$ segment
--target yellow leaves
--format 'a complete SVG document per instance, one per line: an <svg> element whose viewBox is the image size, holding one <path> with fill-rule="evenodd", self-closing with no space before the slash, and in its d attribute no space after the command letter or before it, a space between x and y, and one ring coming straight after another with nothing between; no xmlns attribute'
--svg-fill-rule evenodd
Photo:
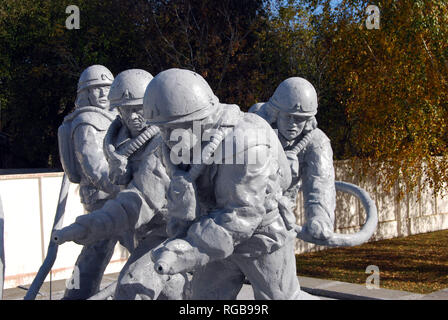
<svg viewBox="0 0 448 320"><path fill-rule="evenodd" d="M65 26L61 24L56 23L54 29L54 33L52 34L58 37L63 35L67 30Z"/></svg>
<svg viewBox="0 0 448 320"><path fill-rule="evenodd" d="M441 128L443 132L426 129L435 127L435 120L432 114L422 111L430 104L433 110L443 108L438 92L430 88L441 88L440 72L436 72L433 66L437 61L430 42L422 47L422 40L409 38L410 30L409 19L397 19L395 25L389 23L380 31L387 36L375 38L366 33L347 33L337 32L332 38L341 40L333 48L331 60L336 67L333 72L347 74L342 82L346 88L338 87L339 91L345 91L350 94L343 102L347 107L347 115L352 128L352 144L355 149L354 153L381 159L390 156L400 158L407 157L417 160L441 150L441 144L448 142L440 138L447 133L446 128ZM375 137L370 136L377 128L381 128L381 134ZM400 131L403 125L393 126L401 122L406 122L406 132ZM369 37L368 42L362 37ZM372 109L379 113L372 114ZM448 29L445 25L445 32L448 33ZM434 72L440 76L434 77ZM443 89L447 89L446 83Z"/></svg>

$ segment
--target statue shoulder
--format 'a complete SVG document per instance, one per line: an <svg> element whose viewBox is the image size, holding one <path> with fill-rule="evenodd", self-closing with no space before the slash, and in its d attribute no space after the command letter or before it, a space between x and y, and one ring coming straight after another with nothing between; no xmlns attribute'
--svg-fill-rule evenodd
<svg viewBox="0 0 448 320"><path fill-rule="evenodd" d="M263 106L266 103L264 102L258 102L260 103L256 103L249 108L248 112L251 113L256 113L256 114L261 111Z"/></svg>
<svg viewBox="0 0 448 320"><path fill-rule="evenodd" d="M314 129L316 131L311 140L302 154L299 159L303 159L301 161L309 162L314 163L318 163L325 159L332 162L333 156L333 151L331 145L330 139L326 135L324 132L319 129Z"/></svg>
<svg viewBox="0 0 448 320"><path fill-rule="evenodd" d="M277 111L273 108L272 108L270 104L265 102L260 102L262 103L257 103L250 107L249 112L250 113L254 113L261 117L269 123L269 124L274 125L277 119L278 111Z"/></svg>
<svg viewBox="0 0 448 320"><path fill-rule="evenodd" d="M321 130L321 129L318 128L314 129L313 135L307 147L307 149L312 149L327 148L331 148L331 142L327 135Z"/></svg>
<svg viewBox="0 0 448 320"><path fill-rule="evenodd" d="M232 139L233 150L237 153L246 152L253 147L265 145L271 149L274 147L281 148L281 145L275 132L265 120L253 113L241 113L238 120L232 128L230 128L229 132L224 140ZM225 142L224 148L229 144Z"/></svg>
<svg viewBox="0 0 448 320"><path fill-rule="evenodd" d="M88 125L93 126L96 130L101 131L107 130L111 123L114 119L114 113L109 113L99 108L95 107L84 107L74 111L73 113L67 116L64 120L64 122L71 122L71 127L73 132L79 125Z"/></svg>

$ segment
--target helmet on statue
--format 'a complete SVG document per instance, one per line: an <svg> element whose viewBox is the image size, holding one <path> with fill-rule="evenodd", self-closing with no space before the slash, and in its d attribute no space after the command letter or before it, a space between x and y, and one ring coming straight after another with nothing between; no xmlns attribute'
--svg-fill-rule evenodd
<svg viewBox="0 0 448 320"><path fill-rule="evenodd" d="M152 124L160 125L169 124L175 124L204 119L216 111L219 101L208 84L203 77L193 71L173 68L162 72L155 77L149 84L146 90L143 102L144 114L145 118Z"/></svg>
<svg viewBox="0 0 448 320"><path fill-rule="evenodd" d="M273 95L268 102L270 106L279 111L303 117L311 117L316 115L318 107L317 94L315 89L311 83L305 79L298 77L292 77L285 80L278 86Z"/></svg>
<svg viewBox="0 0 448 320"><path fill-rule="evenodd" d="M114 77L110 70L105 67L101 65L92 65L84 70L81 74L80 78L79 78L77 91L78 93L85 89L95 86L110 86L114 79Z"/></svg>
<svg viewBox="0 0 448 320"><path fill-rule="evenodd" d="M147 71L140 69L129 69L118 74L111 86L108 98L110 101L111 108L117 107L143 105L143 99L146 88L153 78L153 76Z"/></svg>

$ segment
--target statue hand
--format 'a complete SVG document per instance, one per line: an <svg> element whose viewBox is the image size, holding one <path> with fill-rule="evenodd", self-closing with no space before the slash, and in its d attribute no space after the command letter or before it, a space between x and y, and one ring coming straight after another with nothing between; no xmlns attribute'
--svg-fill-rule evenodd
<svg viewBox="0 0 448 320"><path fill-rule="evenodd" d="M110 161L109 163L110 167L109 172L109 178L113 184L118 185L126 185L130 182L132 175L128 166L128 162L126 157L120 155L116 155L116 159Z"/></svg>
<svg viewBox="0 0 448 320"><path fill-rule="evenodd" d="M330 219L320 216L315 216L311 218L306 222L305 226L308 233L313 237L317 239L325 240L331 237L331 236L334 232L333 230L333 226L329 220Z"/></svg>
<svg viewBox="0 0 448 320"><path fill-rule="evenodd" d="M198 215L196 202L196 189L194 184L191 180L188 174L178 174L173 177L170 183L169 189L167 195L167 201L168 199L167 207L169 215L173 217L177 218L181 220L191 221L195 219Z"/></svg>

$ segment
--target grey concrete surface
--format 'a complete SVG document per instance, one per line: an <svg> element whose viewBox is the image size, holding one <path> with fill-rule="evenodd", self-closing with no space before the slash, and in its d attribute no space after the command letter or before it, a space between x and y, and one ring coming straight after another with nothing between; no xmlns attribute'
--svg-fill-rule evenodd
<svg viewBox="0 0 448 320"><path fill-rule="evenodd" d="M384 289L368 289L363 285L354 284L329 280L298 276L302 290L309 294L316 296L321 300L448 300L448 288L443 290L424 295L403 291ZM65 287L65 280L52 281L51 288L51 300L61 300ZM26 287L20 288L5 289L4 294L4 300L22 300L26 293ZM250 284L245 284L239 294L236 300L253 300L254 296ZM50 300L50 283L45 282L35 300ZM109 274L104 276L101 285L102 289L117 279L118 274Z"/></svg>
<svg viewBox="0 0 448 320"><path fill-rule="evenodd" d="M434 292L430 294L425 295L422 299L423 300L448 300L448 288L438 291Z"/></svg>
<svg viewBox="0 0 448 320"><path fill-rule="evenodd" d="M425 295L410 292L386 289L381 288L377 289L369 289L364 285L355 284L337 281L328 280L305 277L298 277L301 284L302 290L314 295L332 298L339 300L411 300L422 299Z"/></svg>

